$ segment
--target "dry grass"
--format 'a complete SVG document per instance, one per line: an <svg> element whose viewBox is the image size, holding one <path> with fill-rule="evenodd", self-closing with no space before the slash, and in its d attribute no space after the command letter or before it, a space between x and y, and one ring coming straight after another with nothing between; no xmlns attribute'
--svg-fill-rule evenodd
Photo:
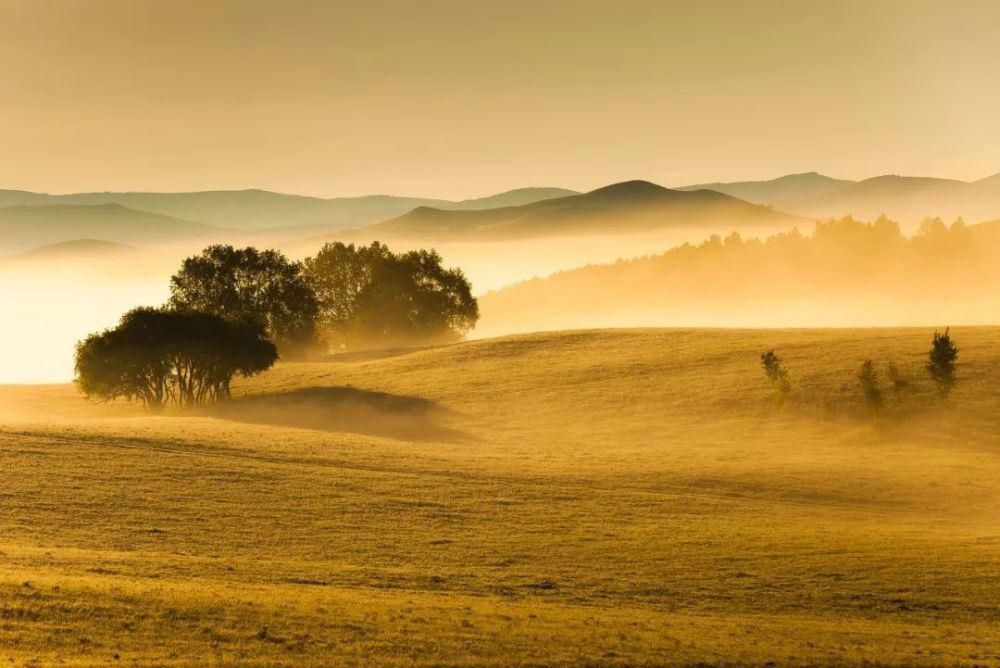
<svg viewBox="0 0 1000 668"><path fill-rule="evenodd" d="M930 333L922 330L754 331L623 330L543 334L477 342L369 361L285 365L237 390L235 404L213 415L148 417L127 406L89 406L64 386L0 389L0 660L16 664L229 665L706 664L997 664L1000 660L1000 393L1000 329L954 330L962 351L961 382L949 407L935 405L920 366ZM916 391L875 429L866 420L852 374L862 358L890 356L916 380ZM757 357L772 346L784 355L795 385L791 402L780 414L772 408Z"/></svg>

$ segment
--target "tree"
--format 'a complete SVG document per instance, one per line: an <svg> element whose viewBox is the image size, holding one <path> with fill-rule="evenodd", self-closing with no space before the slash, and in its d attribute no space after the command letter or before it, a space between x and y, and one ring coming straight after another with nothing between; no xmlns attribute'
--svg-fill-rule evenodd
<svg viewBox="0 0 1000 668"><path fill-rule="evenodd" d="M213 245L203 250L201 254L185 259L180 270L171 278L169 305L179 310L197 311L216 315L232 321L253 321L258 323L285 354L292 356L306 352L315 342L315 328L318 306L315 293L302 275L300 266L273 249L260 251L252 247L239 249L226 245Z"/></svg>
<svg viewBox="0 0 1000 668"><path fill-rule="evenodd" d="M857 378L862 391L863 396L868 407L872 414L872 418L874 422L878 422L884 406L884 396L875 366L872 360L868 359L863 362L857 374Z"/></svg>
<svg viewBox="0 0 1000 668"><path fill-rule="evenodd" d="M373 347L399 344L434 343L459 339L474 327L479 317L478 304L471 291L471 286L461 270L442 268L442 259L436 251L419 250L395 255L383 244L374 241L370 246L336 243L327 243L314 257L303 261L303 272L319 301L319 323L329 342L341 348Z"/></svg>
<svg viewBox="0 0 1000 668"><path fill-rule="evenodd" d="M776 403L779 408L786 402L791 389L791 385L789 375L783 364L782 360L773 349L761 355L761 363L765 374L775 391L775 399Z"/></svg>
<svg viewBox="0 0 1000 668"><path fill-rule="evenodd" d="M942 398L947 399L957 381L956 374L956 363L959 351L956 344L950 336L950 327L942 333L934 331L932 346L928 354L929 359L926 367Z"/></svg>
<svg viewBox="0 0 1000 668"><path fill-rule="evenodd" d="M104 400L120 398L142 402L149 410L160 411L169 403L186 407L201 405L230 398L230 384L234 376L251 376L270 368L277 359L277 349L265 336L261 326L253 321L233 322L210 314L151 308L138 308L126 313L115 328L91 335L79 343L76 350L76 382L86 397Z"/></svg>

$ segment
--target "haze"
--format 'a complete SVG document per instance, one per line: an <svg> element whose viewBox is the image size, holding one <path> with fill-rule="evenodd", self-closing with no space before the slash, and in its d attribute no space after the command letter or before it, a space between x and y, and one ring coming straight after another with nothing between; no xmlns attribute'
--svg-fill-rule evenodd
<svg viewBox="0 0 1000 668"><path fill-rule="evenodd" d="M100 2L0 1L0 186L54 192L98 190L176 190L255 187L325 196L384 192L459 198L526 185L558 185L582 190L639 176L666 185L759 178L815 169L841 178L893 173L978 178L1000 170L1000 66L1000 5L994 2L617 2L365 2L168 2L113 0Z"/></svg>

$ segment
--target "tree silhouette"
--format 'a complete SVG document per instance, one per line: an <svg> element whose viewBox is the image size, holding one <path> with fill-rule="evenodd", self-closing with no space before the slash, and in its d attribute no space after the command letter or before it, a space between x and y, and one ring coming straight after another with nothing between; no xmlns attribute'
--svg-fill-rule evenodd
<svg viewBox="0 0 1000 668"><path fill-rule="evenodd" d="M185 407L201 405L230 398L230 383L235 375L250 376L270 368L277 359L277 351L273 343L267 340L260 325L254 322L233 322L210 314L151 308L138 308L126 313L115 328L91 335L79 343L76 350L76 382L86 396L102 400L121 398L139 401L152 411L162 410L169 403Z"/></svg>
<svg viewBox="0 0 1000 668"><path fill-rule="evenodd" d="M334 346L349 348L373 347L397 344L432 343L459 339L475 326L479 316L478 304L471 292L471 286L460 269L443 269L441 256L436 251L419 250L395 255L383 244L375 242L368 246L347 245L337 242L327 244L314 256L303 261L303 272L317 296L319 303L319 320L324 334Z"/></svg>
<svg viewBox="0 0 1000 668"><path fill-rule="evenodd" d="M181 268L171 279L169 304L176 309L209 313L233 321L253 321L260 324L285 355L292 356L305 352L315 344L315 324L318 308L315 293L302 275L300 266L273 249L261 251L251 247L239 249L226 245L213 245L203 250L201 254L185 259Z"/></svg>
<svg viewBox="0 0 1000 668"><path fill-rule="evenodd" d="M773 349L761 355L761 363L765 374L775 391L775 399L776 403L779 408L786 402L791 389L791 385L789 375L783 364L782 360Z"/></svg>
<svg viewBox="0 0 1000 668"><path fill-rule="evenodd" d="M926 368L937 387L940 395L943 399L947 399L957 381L956 374L956 363L959 350L950 335L950 327L942 333L934 331L932 346L928 354L929 358Z"/></svg>

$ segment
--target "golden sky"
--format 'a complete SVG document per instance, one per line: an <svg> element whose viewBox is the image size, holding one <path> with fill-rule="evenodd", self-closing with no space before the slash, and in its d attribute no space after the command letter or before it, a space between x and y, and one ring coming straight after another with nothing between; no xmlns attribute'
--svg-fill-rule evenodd
<svg viewBox="0 0 1000 668"><path fill-rule="evenodd" d="M528 185L588 188L630 178L645 178L670 186L708 180L742 180L815 170L851 179L892 172L973 179L1000 172L1000 1L720 2L515 0L317 2L234 0L0 0L0 187L58 192L118 189L176 190L255 187L328 196L380 193L465 197Z"/></svg>

